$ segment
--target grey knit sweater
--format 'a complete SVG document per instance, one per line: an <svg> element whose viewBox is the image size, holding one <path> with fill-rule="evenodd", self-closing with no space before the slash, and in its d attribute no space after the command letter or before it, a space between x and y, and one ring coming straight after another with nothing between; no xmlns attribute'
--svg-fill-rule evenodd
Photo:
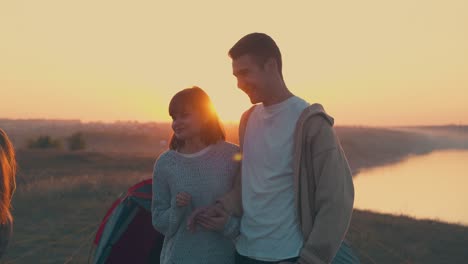
<svg viewBox="0 0 468 264"><path fill-rule="evenodd" d="M205 264L229 264L234 263L234 256L235 248L232 240L239 234L239 218L231 217L222 232L207 231L197 226L197 232L193 233L187 230L187 218L194 209L212 204L220 197L231 189L235 175L240 172L240 163L233 160L235 155L240 149L235 145L225 142L221 142L211 146L207 152L199 156L191 157L184 156L172 150L167 151L160 155L154 166L153 179L152 222L156 230L164 234L165 238L160 258L162 264L186 264L190 263ZM183 207L176 207L175 198L178 192L188 192L192 197L191 205Z"/></svg>

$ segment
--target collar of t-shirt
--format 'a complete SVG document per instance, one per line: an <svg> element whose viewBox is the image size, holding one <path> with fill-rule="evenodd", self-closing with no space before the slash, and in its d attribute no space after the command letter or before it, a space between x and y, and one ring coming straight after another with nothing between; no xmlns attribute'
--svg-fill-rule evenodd
<svg viewBox="0 0 468 264"><path fill-rule="evenodd" d="M291 96L291 97L281 102L269 106L265 106L262 104L258 105L261 107L260 109L263 117L267 118L273 116L288 107L289 105L294 104L297 100L299 98L295 96Z"/></svg>

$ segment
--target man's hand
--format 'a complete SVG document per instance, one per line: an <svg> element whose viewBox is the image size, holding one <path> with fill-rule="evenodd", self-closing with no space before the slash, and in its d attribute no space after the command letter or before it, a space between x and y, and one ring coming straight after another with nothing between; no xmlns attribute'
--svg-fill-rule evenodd
<svg viewBox="0 0 468 264"><path fill-rule="evenodd" d="M196 209L195 209L188 218L187 223L187 227L189 231L193 233L194 232L196 231L196 219L199 214L204 213L208 210L209 207L200 207Z"/></svg>
<svg viewBox="0 0 468 264"><path fill-rule="evenodd" d="M230 216L229 215L225 210L221 208L217 205L215 205L208 208L203 212L198 214L195 219L196 223L208 230L217 231L221 231L225 228L224 227L228 221Z"/></svg>
<svg viewBox="0 0 468 264"><path fill-rule="evenodd" d="M196 225L198 224L203 227L209 230L223 230L225 223L229 220L229 215L224 210L220 204L216 204L206 207L201 207L194 210L189 217L187 223L187 228L192 232L196 232Z"/></svg>
<svg viewBox="0 0 468 264"><path fill-rule="evenodd" d="M179 207L183 207L189 205L191 201L191 195L185 192L179 192L176 196L176 205Z"/></svg>

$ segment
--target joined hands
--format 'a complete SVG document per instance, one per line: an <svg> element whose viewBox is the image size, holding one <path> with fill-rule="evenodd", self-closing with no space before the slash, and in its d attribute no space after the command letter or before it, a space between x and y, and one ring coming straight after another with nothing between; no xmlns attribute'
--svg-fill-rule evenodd
<svg viewBox="0 0 468 264"><path fill-rule="evenodd" d="M196 232L196 225L199 225L204 228L208 230L215 231L223 231L224 227L228 221L230 216L219 204L211 205L211 206L196 208L189 217L187 223L187 228L192 232Z"/></svg>

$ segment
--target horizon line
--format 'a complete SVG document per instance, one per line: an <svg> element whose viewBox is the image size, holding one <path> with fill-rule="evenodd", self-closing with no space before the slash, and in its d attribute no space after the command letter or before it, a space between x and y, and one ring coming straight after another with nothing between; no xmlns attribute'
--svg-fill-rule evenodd
<svg viewBox="0 0 468 264"><path fill-rule="evenodd" d="M16 118L0 117L0 121L38 121L61 122L75 122L83 124L117 124L122 123L149 124L168 124L172 121L152 121L130 120L114 120L110 121L98 120L84 120L77 118L68 118L70 119L62 118ZM394 128L420 127L448 127L452 126L459 127L464 127L468 126L468 124L460 123L457 124L453 123L446 123L442 124L428 124L394 125L386 125L388 126L380 125L358 124L336 124L336 126L341 127L359 127ZM237 125L240 121L225 121L221 120L222 124L233 125L233 124Z"/></svg>

